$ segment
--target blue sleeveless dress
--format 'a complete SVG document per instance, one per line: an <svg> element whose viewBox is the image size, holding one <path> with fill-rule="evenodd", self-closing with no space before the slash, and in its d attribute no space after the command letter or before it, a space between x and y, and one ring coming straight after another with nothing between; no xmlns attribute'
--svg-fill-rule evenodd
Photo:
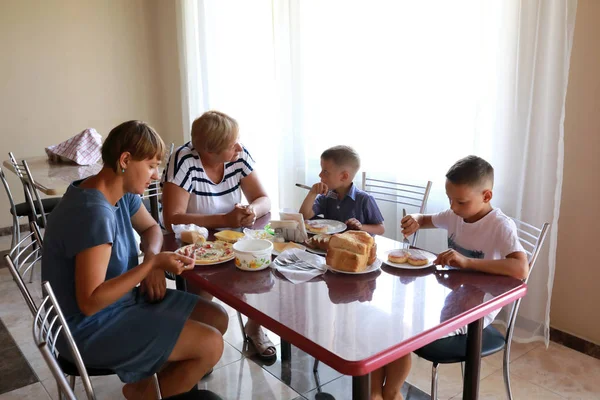
<svg viewBox="0 0 600 400"><path fill-rule="evenodd" d="M150 304L136 288L111 305L91 316L84 316L77 304L75 290L75 256L86 249L106 243L113 244L106 274L106 280L116 277L138 265L138 251L130 218L140 209L141 200L137 195L127 194L114 206L109 203L101 192L95 189L85 189L78 187L79 182L73 182L58 205L48 217L48 224L45 230L42 263L42 281L49 281L65 316L85 364L90 367L114 369L123 382L130 383L146 378L159 371L172 351L185 323L198 301L198 297L192 294L168 289L163 301ZM72 358L68 350L60 353L68 359Z"/></svg>

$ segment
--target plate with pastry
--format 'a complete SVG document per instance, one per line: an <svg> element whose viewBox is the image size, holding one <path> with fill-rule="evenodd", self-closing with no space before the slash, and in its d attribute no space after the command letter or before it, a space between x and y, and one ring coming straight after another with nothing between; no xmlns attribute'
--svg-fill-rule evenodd
<svg viewBox="0 0 600 400"><path fill-rule="evenodd" d="M231 260L235 257L231 243L222 241L205 241L192 244L179 248L174 252L190 257L195 257L195 265L213 265L223 263Z"/></svg>
<svg viewBox="0 0 600 400"><path fill-rule="evenodd" d="M413 249L404 250L400 249L393 249L395 250L390 250L383 253L382 261L386 264L395 268L412 269L422 269L431 267L437 256L432 253L423 250Z"/></svg>
<svg viewBox="0 0 600 400"><path fill-rule="evenodd" d="M288 249L297 248L302 250L306 250L306 247L300 244L293 242L274 242L273 244L273 248L272 253L273 255L277 256L284 251Z"/></svg>
<svg viewBox="0 0 600 400"><path fill-rule="evenodd" d="M365 274L379 270L382 264L381 260L378 259L376 253L376 245L372 236L364 231L356 231L352 230L339 234L332 235L329 241L326 256L326 264L329 270L336 272L348 274Z"/></svg>
<svg viewBox="0 0 600 400"><path fill-rule="evenodd" d="M320 219L316 220L311 220L305 221L306 230L314 234L318 234L322 233L331 234L339 233L344 231L347 229L347 225L340 221L325 219Z"/></svg>

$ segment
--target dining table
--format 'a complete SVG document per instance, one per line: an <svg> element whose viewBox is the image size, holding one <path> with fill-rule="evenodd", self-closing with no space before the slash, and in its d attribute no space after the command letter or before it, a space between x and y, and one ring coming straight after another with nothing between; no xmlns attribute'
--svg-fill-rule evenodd
<svg viewBox="0 0 600 400"><path fill-rule="evenodd" d="M526 283L511 277L486 274L474 271L435 266L419 269L398 268L387 265L385 255L387 251L404 248L402 242L376 235L377 253L383 264L380 269L366 274L343 274L329 270L307 282L294 284L275 269L269 268L258 271L245 271L236 267L233 260L214 265L198 266L181 274L190 287L207 292L281 337L282 360L291 359L291 344L343 374L352 376L352 399L361 400L370 398L370 372L391 362L462 327L467 326L467 359L465 365L463 399L478 399L483 321L484 316L524 296L527 291ZM174 251L183 245L173 234L165 234L162 250ZM253 229L262 229L270 220L270 213L256 220ZM214 240L214 231L210 231L209 240Z"/></svg>

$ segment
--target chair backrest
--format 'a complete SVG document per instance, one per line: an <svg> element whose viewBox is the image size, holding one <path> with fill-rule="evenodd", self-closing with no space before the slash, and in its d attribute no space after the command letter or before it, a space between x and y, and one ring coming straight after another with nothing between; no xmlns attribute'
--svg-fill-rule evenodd
<svg viewBox="0 0 600 400"><path fill-rule="evenodd" d="M91 382L81 356L49 282L43 282L42 287L43 300L34 317L33 330L33 338L52 371L55 377L62 374L60 367L56 361L58 354L56 347L59 338L65 339L61 342L67 346L83 383L88 399L96 399ZM59 378L56 379L62 390L66 382ZM52 368L59 368L53 371ZM74 393L71 398L75 398Z"/></svg>
<svg viewBox="0 0 600 400"><path fill-rule="evenodd" d="M527 282L536 264L537 258L546 238L550 224L546 222L539 228L519 220L512 218L516 225L519 239L519 240L523 246L527 255L529 263L529 270L525 283ZM506 334L506 342L509 343L512 339L515 323L522 299L521 298L514 302L510 312L509 317Z"/></svg>
<svg viewBox="0 0 600 400"><path fill-rule="evenodd" d="M24 159L19 163L13 153L9 151L9 157L16 174L22 182L26 201L31 211L32 215L37 216L38 213L42 219L42 223L45 228L47 222L42 200L28 165Z"/></svg>
<svg viewBox="0 0 600 400"><path fill-rule="evenodd" d="M151 186L143 193L142 198L144 199L152 197L160 197L162 194L162 188L160 184L160 179L152 182ZM174 143L171 143L168 150L165 152L165 156L161 164L166 167L168 160L169 160L174 148Z"/></svg>
<svg viewBox="0 0 600 400"><path fill-rule="evenodd" d="M431 180L422 185L407 184L372 178L367 175L367 172L362 172L362 189L367 192L373 195L376 200L395 203L418 208L420 213L424 213L430 191L432 184Z"/></svg>
<svg viewBox="0 0 600 400"><path fill-rule="evenodd" d="M41 260L42 252L41 236L37 224L32 221L31 226L32 232L19 241L9 252L5 257L9 270L33 316L37 313L38 308L24 281L23 277L29 272L33 273L33 268L36 263Z"/></svg>
<svg viewBox="0 0 600 400"><path fill-rule="evenodd" d="M431 187L433 182L429 181L421 185L401 183L373 178L368 176L366 172L362 172L362 189L370 194L378 201L390 202L417 208L422 215L425 211ZM415 245L418 235L418 230L413 236L412 244Z"/></svg>
<svg viewBox="0 0 600 400"><path fill-rule="evenodd" d="M11 190L3 170L0 166L0 180L1 180L8 198L13 221L13 232L18 229L19 220L18 218L16 206ZM13 234L13 241L10 246L13 247L16 245L15 239L18 237Z"/></svg>

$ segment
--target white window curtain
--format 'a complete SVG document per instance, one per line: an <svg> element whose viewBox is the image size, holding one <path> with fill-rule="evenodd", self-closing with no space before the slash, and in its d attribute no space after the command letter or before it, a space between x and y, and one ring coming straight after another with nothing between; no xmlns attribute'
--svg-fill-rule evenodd
<svg viewBox="0 0 600 400"><path fill-rule="evenodd" d="M178 13L185 127L205 110L218 109L235 117L241 125L241 139L257 161L258 175L272 197L274 208L298 208L306 192L294 186L296 182L311 184L318 180L320 153L332 145L347 144L356 148L362 157L362 171L403 182L434 182L426 212L434 213L449 207L444 191L445 171L458 159L472 153L491 161L496 173L493 204L507 214L537 226L550 221L553 227L529 283L528 294L522 305L516 338L525 341L544 339L548 344L550 304L556 251L556 237L562 180L564 106L577 0L521 1L407 1L227 0L180 0ZM436 251L446 249L445 231L426 231L419 235L419 246ZM386 206L386 236L398 236L396 211Z"/></svg>

